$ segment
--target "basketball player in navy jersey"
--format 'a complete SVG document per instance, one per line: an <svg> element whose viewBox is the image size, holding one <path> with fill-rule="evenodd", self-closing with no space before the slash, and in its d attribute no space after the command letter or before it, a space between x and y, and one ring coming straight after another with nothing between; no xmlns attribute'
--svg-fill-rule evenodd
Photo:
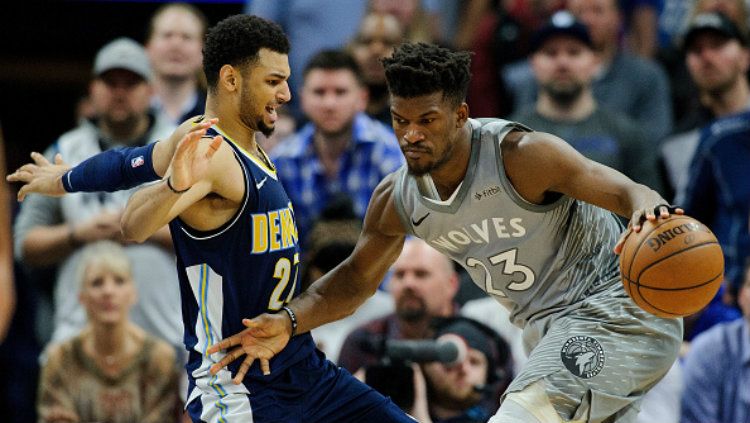
<svg viewBox="0 0 750 423"><path fill-rule="evenodd" d="M307 332L277 344L249 346L247 359L212 373L208 370L225 356L223 352L207 352L215 342L243 330L243 318L278 312L294 317L285 305L300 292L298 273L300 252L293 208L276 174L274 166L255 141L256 131L269 135L273 131L278 107L289 101L288 39L277 25L254 16L239 15L225 19L208 32L204 53L204 69L209 88L206 105L206 121L188 130L190 123L180 129L189 132L179 144L173 137L148 150L125 149L109 155L99 155L69 171L58 156L54 165L34 154L36 164L24 166L9 179L27 182L19 196L32 192L56 195L79 190L109 190L163 176L162 181L143 188L132 196L122 218L123 233L127 238L141 242L162 226L169 224L176 252L182 302L189 387L187 410L194 422L414 422L391 401L326 360ZM149 167L152 175L133 175Z"/></svg>
<svg viewBox="0 0 750 423"><path fill-rule="evenodd" d="M564 141L552 135L535 132L518 123L495 119L470 119L465 99L469 78L469 55L426 44L403 44L384 62L391 99L392 121L408 165L384 179L374 193L366 215L362 235L352 255L289 303L290 313L264 314L243 323L249 328L210 347L208 352L227 350L227 356L211 369L212 373L258 350L260 345L283 354L282 346L309 330L352 313L375 290L391 264L398 257L407 234L418 236L463 266L478 286L510 310L512 322L524 328L524 340L530 359L509 387L492 423L605 422L632 422L636 417L641 396L665 374L675 359L683 336L681 319L663 319L647 313L634 304L622 287L616 255L630 230L639 231L644 220L662 219L683 211L670 207L658 193L632 181L616 171L584 158ZM630 218L630 227L625 233L614 213Z"/></svg>

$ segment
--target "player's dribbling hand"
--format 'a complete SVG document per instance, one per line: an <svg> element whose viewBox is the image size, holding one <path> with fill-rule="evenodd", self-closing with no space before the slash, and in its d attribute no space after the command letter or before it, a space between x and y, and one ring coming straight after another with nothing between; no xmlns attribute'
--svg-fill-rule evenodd
<svg viewBox="0 0 750 423"><path fill-rule="evenodd" d="M627 238L632 232L640 232L643 222L648 221L655 222L659 219L666 219L673 215L683 215L685 211L681 208L663 203L652 207L642 208L634 211L632 215L627 228L620 237L614 248L614 253L619 255L621 252Z"/></svg>
<svg viewBox="0 0 750 423"><path fill-rule="evenodd" d="M270 359L285 347L290 338L289 319L282 314L263 314L253 319L243 319L242 323L248 328L207 348L208 355L227 349L226 356L210 368L210 373L214 375L227 366L244 355L246 356L233 380L234 384L240 384L255 360L259 360L261 369L264 375L270 374ZM231 347L235 348L227 350Z"/></svg>
<svg viewBox="0 0 750 423"><path fill-rule="evenodd" d="M18 201L23 201L26 195L30 193L37 193L52 196L63 196L66 192L62 184L62 176L71 168L63 160L59 152L54 159L54 163L50 163L43 155L37 152L31 152L31 158L34 163L29 163L22 166L13 173L6 176L7 182L20 182L24 183L18 193Z"/></svg>

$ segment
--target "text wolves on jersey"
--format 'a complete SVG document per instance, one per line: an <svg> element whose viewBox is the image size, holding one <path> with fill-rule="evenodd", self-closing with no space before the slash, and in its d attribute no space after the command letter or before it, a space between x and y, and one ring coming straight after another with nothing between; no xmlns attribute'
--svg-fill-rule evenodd
<svg viewBox="0 0 750 423"><path fill-rule="evenodd" d="M294 247L298 240L298 235L291 203L289 206L278 210L269 211L264 213L256 213L252 214L253 228L253 243L252 254L259 254L281 250Z"/></svg>
<svg viewBox="0 0 750 423"><path fill-rule="evenodd" d="M475 223L450 231L446 234L431 241L434 245L456 252L460 250L457 245L467 245L471 243L490 244L490 235L494 233L499 238L517 238L522 237L526 234L526 230L521 224L523 219L519 218L513 218L509 219L508 223L512 231L506 226L504 218L494 218L490 219L483 219L479 224ZM488 225L491 219L492 224L492 228Z"/></svg>

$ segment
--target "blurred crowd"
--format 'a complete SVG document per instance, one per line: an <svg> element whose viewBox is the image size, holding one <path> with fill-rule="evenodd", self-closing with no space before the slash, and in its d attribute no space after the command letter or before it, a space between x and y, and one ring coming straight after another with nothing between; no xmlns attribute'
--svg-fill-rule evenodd
<svg viewBox="0 0 750 423"><path fill-rule="evenodd" d="M560 137L581 153L655 189L713 229L725 252L725 283L708 308L687 318L682 358L643 401L639 422L750 422L750 264L750 106L748 33L750 0L249 0L243 11L278 22L289 36L292 101L280 111L275 133L258 139L275 164L293 205L304 253L302 279L306 285L341 262L353 250L369 199L381 179L405 163L391 125L388 93L381 61L401 42L427 42L473 52L468 104L472 117L502 117ZM15 186L0 183L0 415L6 422L180 422L186 394L179 286L167 227L142 244L123 243L119 218L131 192L83 193L54 198L31 195L18 207L13 205ZM314 330L313 336L328 358L393 396L396 402L425 422L485 422L497 409L501 393L526 359L520 330L511 324L504 309L474 286L466 273L424 242L410 239L380 290L351 317ZM51 161L58 154L73 166L98 152L123 146L140 146L168 136L181 121L203 113L206 94L201 68L203 37L210 23L200 10L209 4L170 3L161 6L143 26L143 39L116 38L104 44L93 58L89 91L77 106L77 126L58 137L43 154ZM390 340L445 340L452 333L467 341L467 353L457 362L392 357L385 345ZM412 388L404 398L391 390L405 380ZM5 175L3 145L0 137L0 174Z"/></svg>

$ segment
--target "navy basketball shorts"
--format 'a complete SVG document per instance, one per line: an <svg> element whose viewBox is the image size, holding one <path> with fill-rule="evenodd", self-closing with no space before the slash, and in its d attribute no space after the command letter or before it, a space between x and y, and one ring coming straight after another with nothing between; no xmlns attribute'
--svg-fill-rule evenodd
<svg viewBox="0 0 750 423"><path fill-rule="evenodd" d="M353 377L347 370L338 367L326 359L322 353L316 350L313 354L288 368L267 383L252 383L251 394L230 394L222 396L215 392L205 392L188 404L187 410L193 422L198 423L316 423L352 422L365 423L412 423L416 422L388 398Z"/></svg>

